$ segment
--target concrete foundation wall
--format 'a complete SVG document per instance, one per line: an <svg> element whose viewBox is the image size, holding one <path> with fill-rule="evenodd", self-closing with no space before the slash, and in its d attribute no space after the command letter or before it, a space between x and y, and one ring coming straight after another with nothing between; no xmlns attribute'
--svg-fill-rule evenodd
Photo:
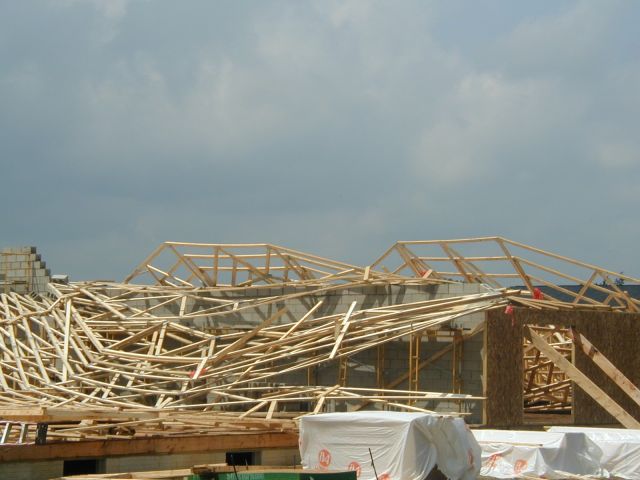
<svg viewBox="0 0 640 480"><path fill-rule="evenodd" d="M0 464L0 478L10 480L44 480L59 477L63 475L63 462L58 459L53 461L16 462L8 462Z"/></svg>
<svg viewBox="0 0 640 480"><path fill-rule="evenodd" d="M122 473L126 472L189 468L195 465L225 463L227 452L208 452L162 455L147 455L112 457L105 458L105 473ZM300 463L300 455L298 449L270 449L268 450L249 450L255 453L255 464L269 466L292 466Z"/></svg>
<svg viewBox="0 0 640 480"><path fill-rule="evenodd" d="M206 464L225 463L225 452L208 452L162 455L144 455L109 457L102 459L99 473L123 473L144 471L167 470L190 468L196 465ZM63 476L64 469L64 459L59 460L23 462L8 462L0 464L0 479L23 480L46 480ZM283 449L255 450L255 464L270 466L288 466L299 465L300 457L298 449L287 448Z"/></svg>
<svg viewBox="0 0 640 480"><path fill-rule="evenodd" d="M200 453L193 453L162 455L146 455L114 457L109 457L105 459L105 473L120 473L140 471L165 470L174 469L189 468L195 465L206 464L225 463L225 452L202 452Z"/></svg>
<svg viewBox="0 0 640 480"><path fill-rule="evenodd" d="M289 467L295 465L299 465L301 460L299 450L297 449L276 449L264 450L260 452L260 464L267 466L278 466Z"/></svg>

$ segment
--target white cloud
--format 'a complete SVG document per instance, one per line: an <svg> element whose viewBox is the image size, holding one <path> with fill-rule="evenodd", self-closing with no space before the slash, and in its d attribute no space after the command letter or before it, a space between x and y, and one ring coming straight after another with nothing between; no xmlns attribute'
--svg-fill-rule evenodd
<svg viewBox="0 0 640 480"><path fill-rule="evenodd" d="M630 142L620 143L607 142L596 146L595 151L596 159L602 167L618 169L633 167L640 167L640 146L637 142L631 143Z"/></svg>
<svg viewBox="0 0 640 480"><path fill-rule="evenodd" d="M470 182L481 183L502 171L516 173L522 159L516 156L526 151L533 153L555 128L566 126L570 119L580 115L584 107L580 98L576 98L559 84L545 80L511 80L500 74L488 73L469 73L458 82L442 101L434 123L426 125L416 142L413 150L415 171L427 182L444 187L463 186Z"/></svg>
<svg viewBox="0 0 640 480"><path fill-rule="evenodd" d="M568 8L557 13L532 18L516 26L511 33L500 41L499 53L506 68L527 75L534 74L572 76L582 73L585 68L591 69L599 65L593 59L601 59L607 47L606 37L615 27L616 21L625 3L613 0L608 2L596 3L589 1L577 1Z"/></svg>
<svg viewBox="0 0 640 480"><path fill-rule="evenodd" d="M17 238L28 228L72 246L83 241L89 258L92 237L109 239L95 245L115 253L125 244L141 248L136 260L148 252L142 246L169 238L208 241L272 241L344 259L370 259L396 239L504 233L527 243L568 235L551 250L572 251L577 237L598 247L612 223L610 212L629 220L637 210L637 119L640 114L638 62L633 55L638 15L628 3L569 2L536 4L500 3L501 12L478 8L471 19L443 18L450 11L463 15L468 9L421 2L318 1L314 2L194 2L192 9L173 2L106 2L97 0L44 1L67 9L53 13L34 2L14 2L16 15L0 15L1 44L17 46L0 50L3 69L0 73L0 155L18 161L3 166L5 206L28 178L39 197L11 207L3 227ZM62 211L66 219L86 218L90 228L71 221L62 229L52 222ZM521 204L535 198L537 203L521 221ZM33 162L47 171L33 178ZM618 234L617 241L629 245L633 240ZM594 217L600 218L598 231L591 229Z"/></svg>
<svg viewBox="0 0 640 480"><path fill-rule="evenodd" d="M316 7L321 11L328 10L329 17L333 26L339 28L349 24L366 22L370 15L373 3L365 0L351 0L335 1L324 1L316 2Z"/></svg>
<svg viewBox="0 0 640 480"><path fill-rule="evenodd" d="M111 162L128 162L132 156L138 156L148 162L155 163L160 161L151 157L161 153L163 157L180 156L186 153L197 151L211 160L224 161L225 156L234 156L256 150L295 129L288 112L272 102L264 83L272 80L261 76L255 70L247 69L226 59L215 63L203 59L194 73L193 86L183 95L171 93L165 75L151 59L139 58L136 64L124 62L118 66L118 75L86 85L82 96L88 117L83 137L78 138L78 148L90 145L103 153L110 152Z"/></svg>

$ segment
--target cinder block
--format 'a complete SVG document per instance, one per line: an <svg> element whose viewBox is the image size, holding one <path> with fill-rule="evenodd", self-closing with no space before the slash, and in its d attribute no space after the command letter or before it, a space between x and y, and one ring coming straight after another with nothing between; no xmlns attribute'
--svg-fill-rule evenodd
<svg viewBox="0 0 640 480"><path fill-rule="evenodd" d="M30 246L24 246L20 247L7 247L5 251L15 254L20 255L28 254L37 252L36 251L36 247Z"/></svg>
<svg viewBox="0 0 640 480"><path fill-rule="evenodd" d="M481 284L475 283L471 284L464 284L465 288L465 292L472 293L483 293L487 291L485 287Z"/></svg>
<svg viewBox="0 0 640 480"><path fill-rule="evenodd" d="M300 454L298 448L292 449L269 449L261 451L261 465L270 466L279 466L298 465L300 462Z"/></svg>
<svg viewBox="0 0 640 480"><path fill-rule="evenodd" d="M244 290L243 295L244 298L254 298L258 296L258 289L256 288L248 288Z"/></svg>
<svg viewBox="0 0 640 480"><path fill-rule="evenodd" d="M304 290L294 286L284 286L283 289L283 294L286 295L300 293Z"/></svg>
<svg viewBox="0 0 640 480"><path fill-rule="evenodd" d="M54 460L52 461L40 461L18 462L7 462L0 464L0 478L19 480L44 479L59 477L63 475L63 460Z"/></svg>

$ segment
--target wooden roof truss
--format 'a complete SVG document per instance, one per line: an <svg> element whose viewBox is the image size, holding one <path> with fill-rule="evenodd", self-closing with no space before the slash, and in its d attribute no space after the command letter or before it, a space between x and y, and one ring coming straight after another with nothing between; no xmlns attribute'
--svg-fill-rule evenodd
<svg viewBox="0 0 640 480"><path fill-rule="evenodd" d="M199 434L228 428L232 424L251 431L288 430L297 415L321 412L330 402L348 402L354 410L373 406L423 412L425 403L483 401L459 391L443 394L418 390L417 371L446 353L457 351L457 342L468 338L460 335L444 350L425 360L418 353L421 335L432 335L462 316L515 304L531 308L565 309L584 308L637 311L639 304L613 282L615 273L498 237L444 241L398 242L369 266L359 267L270 244L202 244L167 242L161 245L121 283L77 282L66 285L50 285L50 295L29 296L8 292L0 295L0 418L6 421L35 422L47 416L38 409L48 409L52 435L68 439L131 436ZM325 293L369 285L428 285L480 283L487 287L478 293L370 308L352 303L346 312L327 314L321 308ZM401 338L410 339L413 355L405 375L373 390L349 388L346 373L351 355L372 349L383 353L385 344ZM530 343L525 345L525 399L533 410L540 399L561 409L572 402L567 377L550 365L542 352ZM339 364L341 373L334 387L282 383L287 375L329 364ZM565 331L537 332L562 356L567 340ZM271 313L256 325L242 321L243 314L267 307ZM534 296L537 285L545 285L572 298L567 302L550 295ZM569 292L549 278L582 282L579 292ZM287 301L302 298L308 310L301 314L288 311ZM582 271L584 277L559 272L557 262ZM477 247L498 249L492 253L462 253ZM605 295L603 301L592 299L592 290ZM21 429L7 430L7 441ZM406 381L410 390L395 390ZM208 328L194 326L205 319ZM638 281L625 275L629 283Z"/></svg>

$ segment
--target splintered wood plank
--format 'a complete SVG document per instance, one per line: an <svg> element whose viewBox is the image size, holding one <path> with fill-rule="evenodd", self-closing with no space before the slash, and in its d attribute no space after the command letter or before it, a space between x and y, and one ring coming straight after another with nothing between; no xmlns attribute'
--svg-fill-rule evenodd
<svg viewBox="0 0 640 480"><path fill-rule="evenodd" d="M155 332L168 322L159 322L147 328L142 330L137 333L126 338L116 343L109 346L109 350L114 351L136 342L141 339L146 337L150 334Z"/></svg>
<svg viewBox="0 0 640 480"><path fill-rule="evenodd" d="M329 360L334 358L346 334L350 324L349 320L357 304L357 301L353 301L350 306L342 321L341 327L333 348L329 356Z"/></svg>
<svg viewBox="0 0 640 480"><path fill-rule="evenodd" d="M277 407L278 401L276 400L272 400L270 403L270 405L267 414L266 419L269 420L272 418Z"/></svg>
<svg viewBox="0 0 640 480"><path fill-rule="evenodd" d="M65 382L67 381L69 372L67 368L68 361L69 347L70 335L71 313L71 300L67 299L65 306L65 314L64 333L63 356L64 359L63 364L62 380Z"/></svg>
<svg viewBox="0 0 640 480"><path fill-rule="evenodd" d="M223 348L215 355L211 361L212 365L215 365L219 363L236 350L240 349L261 331L261 329L266 327L275 321L288 311L288 307L285 306L270 317L265 320L260 324L231 344Z"/></svg>
<svg viewBox="0 0 640 480"><path fill-rule="evenodd" d="M321 411L324 404L326 400L326 397L341 387L337 384L321 393L319 397L313 412L315 414L319 413Z"/></svg>
<svg viewBox="0 0 640 480"><path fill-rule="evenodd" d="M279 349L283 348L286 344L282 343L299 328L306 320L310 318L313 314L324 302L321 300L315 304L312 308L289 328L279 339L274 341L265 351L265 355L268 355ZM239 381L247 377L254 369L258 365L254 363L247 368L238 378Z"/></svg>
<svg viewBox="0 0 640 480"><path fill-rule="evenodd" d="M80 291L106 309L121 319L125 319L126 317L122 312L116 309L108 303L104 301L96 295L91 292L85 288L81 288Z"/></svg>
<svg viewBox="0 0 640 480"><path fill-rule="evenodd" d="M207 362L212 356L215 350L216 339L215 337L211 339L210 344L208 348L204 350L204 354L200 362L197 367L193 376L193 380L197 380L201 375L204 369Z"/></svg>

